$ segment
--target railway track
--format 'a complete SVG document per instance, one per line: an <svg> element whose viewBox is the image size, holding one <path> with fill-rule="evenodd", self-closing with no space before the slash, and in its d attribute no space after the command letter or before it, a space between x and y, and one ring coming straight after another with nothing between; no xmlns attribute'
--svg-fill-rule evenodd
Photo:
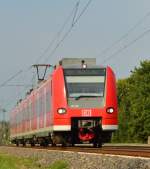
<svg viewBox="0 0 150 169"><path fill-rule="evenodd" d="M28 147L15 147L17 148L27 148L35 150L43 150L50 151L48 150L64 151L79 152L88 153L103 154L120 155L128 156L141 157L146 157L150 158L150 145L149 147L147 146L104 146L101 148L94 148L90 146L83 146L67 147L59 147L61 146L55 147L40 147L38 146L32 147L26 146ZM13 147L15 146L7 146L9 147Z"/></svg>

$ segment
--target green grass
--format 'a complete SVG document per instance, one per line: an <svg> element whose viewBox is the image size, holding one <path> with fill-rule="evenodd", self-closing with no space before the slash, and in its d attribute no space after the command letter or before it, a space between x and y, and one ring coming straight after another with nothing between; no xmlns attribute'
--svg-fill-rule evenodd
<svg viewBox="0 0 150 169"><path fill-rule="evenodd" d="M53 165L49 165L47 166L48 165L38 163L38 160L37 159L27 158L23 158L19 157L11 156L7 154L0 154L0 169L68 169L68 166L66 162L61 161L57 161L52 164Z"/></svg>
<svg viewBox="0 0 150 169"><path fill-rule="evenodd" d="M68 166L66 162L61 161L57 161L53 163L49 168L50 169L68 169Z"/></svg>

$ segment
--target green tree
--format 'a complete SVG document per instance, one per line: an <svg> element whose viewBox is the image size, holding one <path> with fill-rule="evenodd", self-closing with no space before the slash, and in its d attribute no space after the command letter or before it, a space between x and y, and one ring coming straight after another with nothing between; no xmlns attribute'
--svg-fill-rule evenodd
<svg viewBox="0 0 150 169"><path fill-rule="evenodd" d="M0 145L3 144L7 144L9 141L9 123L7 122L2 121L1 123L0 121Z"/></svg>
<svg viewBox="0 0 150 169"><path fill-rule="evenodd" d="M144 143L148 140L147 139L150 134L150 61L146 60L146 61L141 62L140 67L134 69L134 70L129 78L121 80L118 80L117 86L118 90L118 96L119 116L119 127L118 131L114 134L112 141L119 142L140 142Z"/></svg>

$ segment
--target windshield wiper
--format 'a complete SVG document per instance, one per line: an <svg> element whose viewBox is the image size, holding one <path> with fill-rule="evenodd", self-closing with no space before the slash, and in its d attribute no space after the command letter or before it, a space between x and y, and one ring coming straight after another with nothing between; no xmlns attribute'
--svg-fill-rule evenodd
<svg viewBox="0 0 150 169"><path fill-rule="evenodd" d="M93 97L91 98L96 97L94 98L98 97L102 97L99 95L81 95L77 97L75 97L75 100L79 100L79 99L84 97L86 98L90 98Z"/></svg>

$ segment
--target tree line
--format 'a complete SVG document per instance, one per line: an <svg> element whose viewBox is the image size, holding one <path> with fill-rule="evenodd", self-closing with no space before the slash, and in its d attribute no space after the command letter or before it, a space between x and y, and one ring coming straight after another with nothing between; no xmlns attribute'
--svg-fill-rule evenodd
<svg viewBox="0 0 150 169"><path fill-rule="evenodd" d="M9 138L10 132L9 134L9 129L10 125L9 127L9 122L1 121L0 124L0 145L9 143Z"/></svg>
<svg viewBox="0 0 150 169"><path fill-rule="evenodd" d="M131 73L130 77L129 77L125 79L118 80L117 85L118 95L119 117L118 116L119 123L119 127L118 131L115 132L112 138L112 142L129 142L147 143L148 136L150 136L150 60L146 60L141 62L139 67L134 69Z"/></svg>

